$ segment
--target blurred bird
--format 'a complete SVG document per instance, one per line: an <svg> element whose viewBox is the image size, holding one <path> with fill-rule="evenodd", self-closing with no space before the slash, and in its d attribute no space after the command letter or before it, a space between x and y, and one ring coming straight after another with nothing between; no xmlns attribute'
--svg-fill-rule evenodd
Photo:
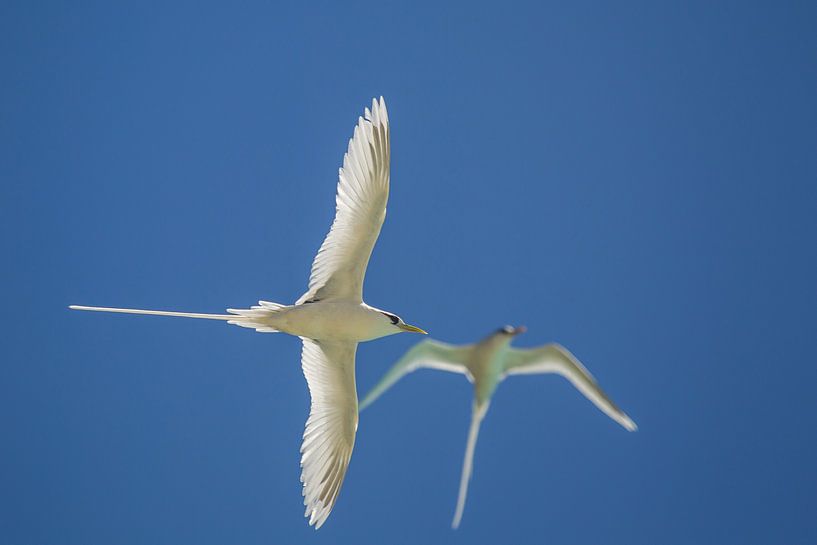
<svg viewBox="0 0 817 545"><path fill-rule="evenodd" d="M390 130L385 101L373 99L371 110L366 108L355 129L339 172L335 219L313 262L307 291L293 306L263 301L249 309L227 309L228 314L208 314L79 306L70 309L220 320L261 332L282 332L301 337L302 343L302 367L311 395L311 408L303 437L301 462L304 503L309 524L318 528L325 522L335 503L351 457L358 423L358 408L355 379L355 356L358 343L402 332L426 333L422 329L405 323L399 316L365 304L362 297L363 282L369 259L385 218L390 178Z"/></svg>
<svg viewBox="0 0 817 545"><path fill-rule="evenodd" d="M488 409L491 398L499 383L509 375L556 373L566 378L602 411L629 431L635 431L637 426L601 389L586 368L565 348L557 344L547 344L537 348L525 349L511 348L510 343L515 336L525 332L527 328L505 326L477 343L468 345L451 345L429 339L416 344L393 366L366 396L361 403L361 410L367 407L403 376L419 368L427 368L464 374L474 386L474 397L471 420L461 477L458 500L452 526L457 529L462 517L471 473L474 452L480 425Z"/></svg>

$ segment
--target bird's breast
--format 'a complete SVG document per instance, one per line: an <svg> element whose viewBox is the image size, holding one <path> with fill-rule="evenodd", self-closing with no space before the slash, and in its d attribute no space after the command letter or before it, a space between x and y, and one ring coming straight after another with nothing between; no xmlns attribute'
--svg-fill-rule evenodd
<svg viewBox="0 0 817 545"><path fill-rule="evenodd" d="M469 370L474 378L474 388L476 397L479 402L484 402L489 400L501 380L502 374L502 351L494 346L480 346L475 350L469 365Z"/></svg>

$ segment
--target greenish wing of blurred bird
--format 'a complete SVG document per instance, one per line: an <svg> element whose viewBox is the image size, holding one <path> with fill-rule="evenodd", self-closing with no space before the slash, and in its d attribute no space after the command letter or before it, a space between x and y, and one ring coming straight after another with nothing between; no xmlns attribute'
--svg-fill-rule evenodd
<svg viewBox="0 0 817 545"><path fill-rule="evenodd" d="M420 368L427 368L463 374L472 380L470 373L464 363L468 359L468 354L472 349L472 345L460 346L443 343L429 339L419 342L413 347L396 363L389 370L360 403L360 411L375 401L381 395L405 375Z"/></svg>
<svg viewBox="0 0 817 545"><path fill-rule="evenodd" d="M526 349L511 348L505 359L505 375L514 375L556 373L568 379L584 396L592 402L602 411L629 431L637 431L637 426L606 394L600 387L592 375L573 354L559 344L553 343L538 348Z"/></svg>

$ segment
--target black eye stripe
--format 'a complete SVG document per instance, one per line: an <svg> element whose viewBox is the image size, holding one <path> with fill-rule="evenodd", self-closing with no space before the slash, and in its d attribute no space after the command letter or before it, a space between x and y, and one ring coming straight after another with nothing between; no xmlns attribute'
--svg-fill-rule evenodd
<svg viewBox="0 0 817 545"><path fill-rule="evenodd" d="M399 318L398 317L387 313L382 313L386 316L391 320L392 324L396 324L395 325L399 322Z"/></svg>

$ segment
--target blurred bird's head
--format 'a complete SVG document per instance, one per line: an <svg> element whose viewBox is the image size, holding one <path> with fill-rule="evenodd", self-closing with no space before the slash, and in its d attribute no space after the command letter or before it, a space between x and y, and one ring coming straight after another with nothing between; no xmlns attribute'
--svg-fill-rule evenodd
<svg viewBox="0 0 817 545"><path fill-rule="evenodd" d="M523 326L514 327L509 325L505 325L482 339L479 343L488 347L490 346L496 349L503 347L508 346L515 337L527 331L527 327Z"/></svg>
<svg viewBox="0 0 817 545"><path fill-rule="evenodd" d="M495 333L495 335L500 336L505 336L511 338L526 332L527 328L523 326L514 327L509 325L506 325L498 329Z"/></svg>
<svg viewBox="0 0 817 545"><path fill-rule="evenodd" d="M514 327L509 325L506 325L496 330L482 341L499 346L509 344L513 338L527 331L527 327L523 326Z"/></svg>

